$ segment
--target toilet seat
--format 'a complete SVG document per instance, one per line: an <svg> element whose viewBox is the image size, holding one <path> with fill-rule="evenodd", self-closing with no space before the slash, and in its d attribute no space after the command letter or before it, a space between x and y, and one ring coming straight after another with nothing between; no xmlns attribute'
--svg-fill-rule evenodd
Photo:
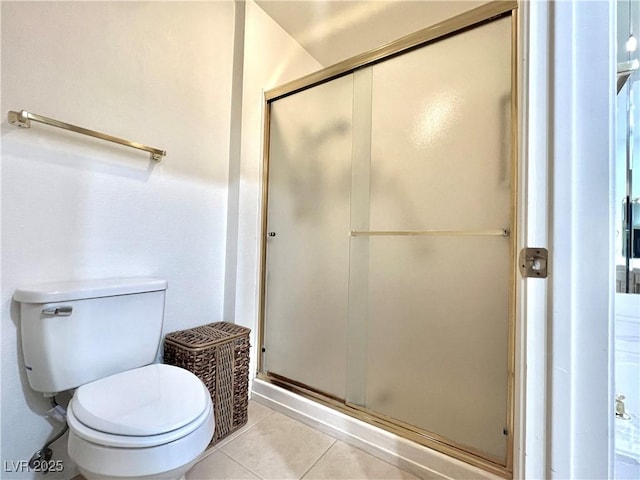
<svg viewBox="0 0 640 480"><path fill-rule="evenodd" d="M107 377L82 386L77 389L67 411L69 427L80 437L90 442L106 446L125 448L148 448L177 440L198 429L210 416L212 405L209 392L202 382L191 372L177 367L161 364L153 364Z"/></svg>

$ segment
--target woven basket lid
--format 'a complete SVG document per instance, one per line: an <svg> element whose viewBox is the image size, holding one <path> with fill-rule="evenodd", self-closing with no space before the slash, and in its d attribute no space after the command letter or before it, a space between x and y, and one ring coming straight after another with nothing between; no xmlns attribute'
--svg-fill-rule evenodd
<svg viewBox="0 0 640 480"><path fill-rule="evenodd" d="M153 364L107 377L82 386L77 389L73 399L73 411L78 420L88 427L108 434L132 436L144 436L157 435L181 428L196 420L209 405L209 393L203 383L193 374L185 369L163 364Z"/></svg>

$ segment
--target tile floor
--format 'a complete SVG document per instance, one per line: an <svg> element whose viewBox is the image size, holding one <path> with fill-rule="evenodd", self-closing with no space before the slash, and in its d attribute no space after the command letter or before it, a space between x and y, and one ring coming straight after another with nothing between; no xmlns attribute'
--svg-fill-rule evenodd
<svg viewBox="0 0 640 480"><path fill-rule="evenodd" d="M186 480L250 480L321 479L342 480L381 479L416 479L419 478L369 454L258 403L250 400L247 425L221 441L205 453L202 458L186 475ZM73 480L83 480L80 475Z"/></svg>
<svg viewBox="0 0 640 480"><path fill-rule="evenodd" d="M249 406L249 417L247 425L219 443L206 453L204 458L187 473L186 480L277 479L323 479L344 480L367 479L414 479L419 478L373 456L251 400Z"/></svg>

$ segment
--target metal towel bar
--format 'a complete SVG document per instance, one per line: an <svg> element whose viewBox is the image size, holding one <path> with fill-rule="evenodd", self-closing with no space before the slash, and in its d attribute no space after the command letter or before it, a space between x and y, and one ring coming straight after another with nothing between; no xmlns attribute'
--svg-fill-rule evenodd
<svg viewBox="0 0 640 480"><path fill-rule="evenodd" d="M30 122L33 121L60 128L114 143L149 152L152 160L160 161L162 157L166 155L166 151L127 140L117 137L63 122L23 110L19 112L13 111L8 111L8 119L9 123L25 128L30 128Z"/></svg>

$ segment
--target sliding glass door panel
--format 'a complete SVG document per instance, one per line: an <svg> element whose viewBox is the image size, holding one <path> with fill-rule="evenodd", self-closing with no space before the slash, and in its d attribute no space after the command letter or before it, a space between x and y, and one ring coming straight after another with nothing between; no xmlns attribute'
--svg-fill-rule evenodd
<svg viewBox="0 0 640 480"><path fill-rule="evenodd" d="M371 134L371 230L489 229L504 228L510 224L512 163L511 156L511 19L501 19L373 66L373 104Z"/></svg>
<svg viewBox="0 0 640 480"><path fill-rule="evenodd" d="M369 164L353 161L353 177L368 179L368 188L353 189L351 255L349 368L359 368L348 373L349 380L364 372L364 381L350 382L347 390L349 402L433 434L437 438L500 462L507 461L509 328L513 277L511 224L513 212L511 125L511 19L501 19L370 67L372 107ZM366 360L357 363L357 354Z"/></svg>
<svg viewBox="0 0 640 480"><path fill-rule="evenodd" d="M349 75L272 103L270 109L270 150L266 287L264 365L266 370L339 398L344 398L346 379L346 337L348 298L349 238L350 209L353 77Z"/></svg>
<svg viewBox="0 0 640 480"><path fill-rule="evenodd" d="M354 260L363 256L357 249L368 249L369 263L361 267L368 269L368 310L366 362L366 408L435 434L455 444L477 451L492 458L504 459L506 452L507 387L508 325L510 308L509 295L510 278L509 240L501 237L403 237L354 238L352 242Z"/></svg>

